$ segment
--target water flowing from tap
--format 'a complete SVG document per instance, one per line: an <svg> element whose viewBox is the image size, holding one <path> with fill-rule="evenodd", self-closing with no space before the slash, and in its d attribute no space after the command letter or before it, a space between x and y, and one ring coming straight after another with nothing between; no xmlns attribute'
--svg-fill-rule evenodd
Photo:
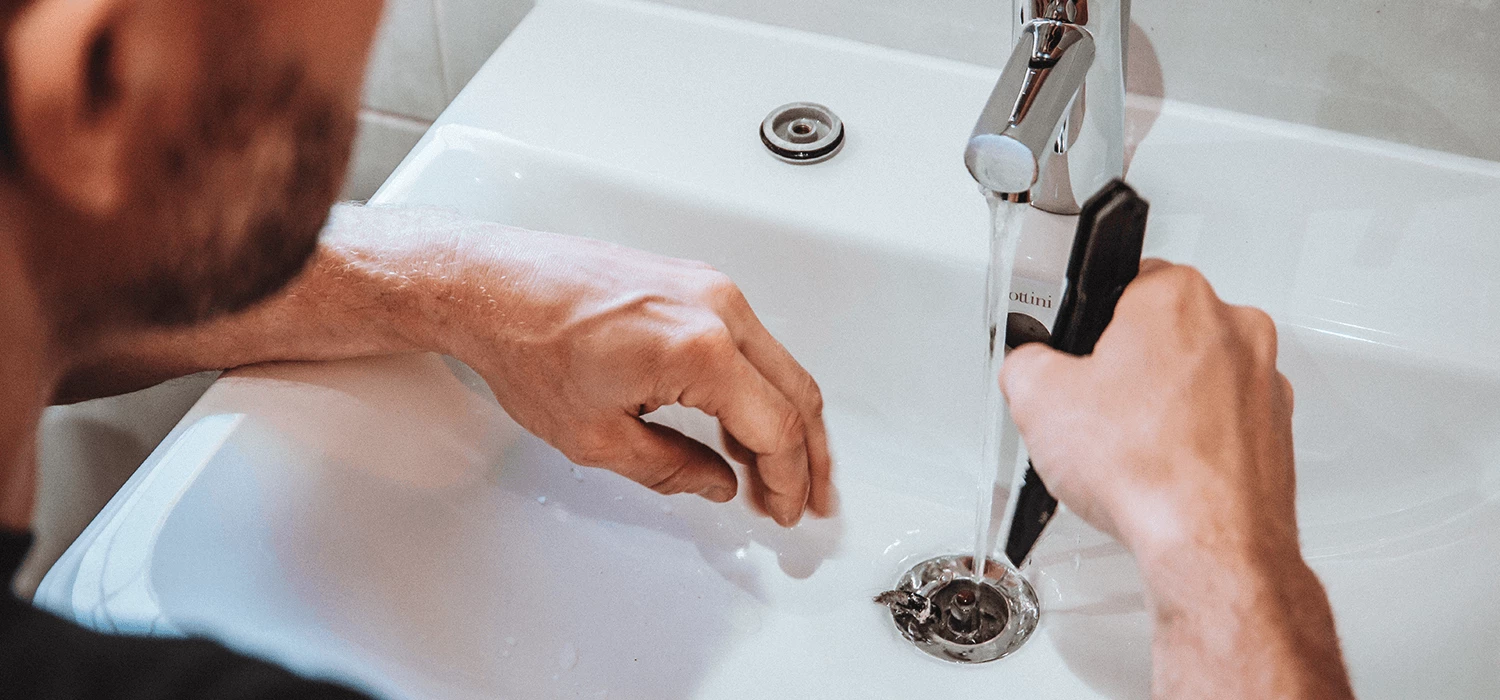
<svg viewBox="0 0 1500 700"><path fill-rule="evenodd" d="M986 355L985 418L977 484L976 531L973 573L976 579L983 578L984 566L994 546L993 538L998 529L993 517L994 495L999 476L998 469L1001 464L1016 464L1023 459L1018 431L1012 421L998 381L1004 358L1006 325L1009 309L1009 300L1020 228L1020 220L1026 205L1010 203L992 195L989 199L991 219L990 259L988 265L985 313L989 342Z"/></svg>

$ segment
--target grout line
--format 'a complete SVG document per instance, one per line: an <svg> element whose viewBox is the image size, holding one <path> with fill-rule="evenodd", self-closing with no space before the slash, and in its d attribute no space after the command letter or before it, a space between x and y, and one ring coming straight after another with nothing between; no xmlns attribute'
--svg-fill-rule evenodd
<svg viewBox="0 0 1500 700"><path fill-rule="evenodd" d="M376 117L384 121L398 122L405 126L418 127L425 130L433 124L433 120L418 118L381 109L361 105L360 114Z"/></svg>

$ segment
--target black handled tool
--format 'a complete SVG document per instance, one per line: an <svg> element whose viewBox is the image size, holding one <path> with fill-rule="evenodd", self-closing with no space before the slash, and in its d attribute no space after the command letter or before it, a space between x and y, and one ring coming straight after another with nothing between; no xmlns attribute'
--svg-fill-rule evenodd
<svg viewBox="0 0 1500 700"><path fill-rule="evenodd" d="M1053 349L1079 356L1090 354L1112 317L1117 303L1125 288L1138 274L1149 205L1130 187L1117 178L1083 205L1066 276L1067 282L1050 342ZM1056 510L1057 503L1028 461L1005 546L1005 554L1018 569L1029 554Z"/></svg>

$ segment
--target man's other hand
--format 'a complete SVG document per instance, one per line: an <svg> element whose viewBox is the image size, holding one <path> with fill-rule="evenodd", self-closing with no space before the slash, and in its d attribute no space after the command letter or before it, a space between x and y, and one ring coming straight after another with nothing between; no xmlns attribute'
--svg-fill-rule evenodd
<svg viewBox="0 0 1500 700"><path fill-rule="evenodd" d="M738 490L735 472L716 451L671 429L640 418L666 404L694 407L718 419L729 454L747 465L752 502L785 527L797 523L807 509L818 515L831 515L830 458L818 385L761 323L736 285L725 275L701 263L665 257L585 238L509 230L497 236L465 236L456 247L442 287L454 303L444 304L446 320L462 332L448 335L449 351L478 370L515 420L580 464L610 469L662 493L691 492L720 503L732 499Z"/></svg>

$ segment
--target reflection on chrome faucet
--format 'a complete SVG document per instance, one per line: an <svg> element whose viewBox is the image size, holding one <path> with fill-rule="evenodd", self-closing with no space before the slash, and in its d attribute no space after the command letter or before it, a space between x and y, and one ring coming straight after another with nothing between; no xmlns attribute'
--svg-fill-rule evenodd
<svg viewBox="0 0 1500 700"><path fill-rule="evenodd" d="M970 172L985 190L1012 202L1028 202L1034 207L1056 214L1078 214L1081 204L1111 180L1124 174L1124 27L1128 21L1128 2L1120 0L1020 0L1017 16L1022 24L1016 46L974 129L964 156Z"/></svg>

